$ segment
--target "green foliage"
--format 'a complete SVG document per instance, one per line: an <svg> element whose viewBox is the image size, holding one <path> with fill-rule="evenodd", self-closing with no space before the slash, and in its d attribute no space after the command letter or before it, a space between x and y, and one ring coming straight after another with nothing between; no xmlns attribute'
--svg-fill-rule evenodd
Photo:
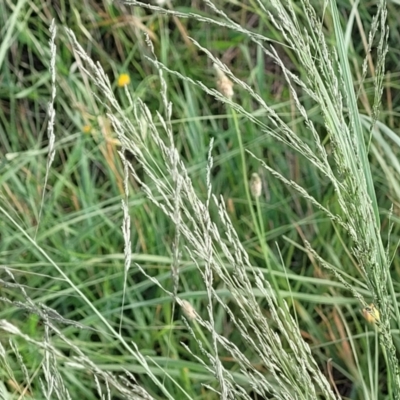
<svg viewBox="0 0 400 400"><path fill-rule="evenodd" d="M320 399L400 399L398 360L399 332L397 244L399 240L398 200L400 193L399 139L395 129L399 113L398 22L395 3L368 4L340 2L244 2L213 1L152 4L135 2L56 1L50 7L45 1L0 2L1 41L0 46L1 239L0 390L2 398L69 399L125 398L134 399ZM130 79L124 83L119 79L123 73Z"/></svg>

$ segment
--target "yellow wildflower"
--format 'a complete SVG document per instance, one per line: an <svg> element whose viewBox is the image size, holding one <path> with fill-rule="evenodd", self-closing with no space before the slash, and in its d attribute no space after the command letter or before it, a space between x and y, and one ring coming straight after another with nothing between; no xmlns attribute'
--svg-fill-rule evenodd
<svg viewBox="0 0 400 400"><path fill-rule="evenodd" d="M92 129L91 125L87 124L88 125L85 125L82 127L82 131L83 133L88 134L90 133Z"/></svg>
<svg viewBox="0 0 400 400"><path fill-rule="evenodd" d="M124 73L122 74L120 74L118 78L118 86L120 87L124 87L130 84L130 76L128 74Z"/></svg>

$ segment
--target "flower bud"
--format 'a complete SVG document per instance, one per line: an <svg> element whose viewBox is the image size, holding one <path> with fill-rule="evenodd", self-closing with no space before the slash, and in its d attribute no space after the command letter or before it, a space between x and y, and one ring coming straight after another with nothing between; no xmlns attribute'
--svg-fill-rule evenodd
<svg viewBox="0 0 400 400"><path fill-rule="evenodd" d="M218 66L214 62L214 68L216 72L217 78L217 87L220 92L226 97L231 100L234 94L233 87L233 83Z"/></svg>
<svg viewBox="0 0 400 400"><path fill-rule="evenodd" d="M253 173L251 177L250 184L250 189L251 193L254 198L258 198L261 196L262 190L262 182L260 177L258 173Z"/></svg>
<svg viewBox="0 0 400 400"><path fill-rule="evenodd" d="M196 312L194 308L191 304L191 303L185 300L182 300L181 303L182 310L187 319L192 321L196 319Z"/></svg>

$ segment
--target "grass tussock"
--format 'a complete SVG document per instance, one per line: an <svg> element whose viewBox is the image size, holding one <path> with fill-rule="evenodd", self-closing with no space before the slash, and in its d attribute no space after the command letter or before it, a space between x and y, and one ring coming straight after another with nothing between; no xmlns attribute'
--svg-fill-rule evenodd
<svg viewBox="0 0 400 400"><path fill-rule="evenodd" d="M3 398L250 399L400 399L397 340L399 320L397 273L399 166L395 123L398 76L385 70L393 64L391 5L379 0L373 10L329 1L320 6L306 0L294 4L278 1L233 5L219 0L179 5L172 2L144 3L129 0L122 5L90 4L89 13L81 13L80 4L60 2L53 10L38 4L22 19L25 2L0 6L8 33L0 48L0 64L3 74L0 135L4 154L1 202L2 251L0 328L5 336L0 342L1 381L0 392Z"/></svg>

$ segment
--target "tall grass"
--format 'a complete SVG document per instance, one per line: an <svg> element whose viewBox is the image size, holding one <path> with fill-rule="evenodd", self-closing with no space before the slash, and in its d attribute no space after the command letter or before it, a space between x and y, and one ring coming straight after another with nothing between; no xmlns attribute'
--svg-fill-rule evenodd
<svg viewBox="0 0 400 400"><path fill-rule="evenodd" d="M356 268L346 268L334 255L316 250L307 234L302 235L303 243L296 243L314 265L322 266L327 271L315 279L306 277L308 284L325 285L350 294L375 328L380 347L374 350L365 331L359 345L354 343L360 338L351 332L352 326L361 331L357 317L343 317L350 360L346 367L337 365L344 375L354 380L352 399L400 398L400 380L395 341L400 318L395 287L390 269L392 248L383 242L390 232L381 232L381 217L369 155L376 129L382 98L388 37L386 2L381 0L372 21L367 50L376 52L373 105L368 120L361 114L358 101L367 74L367 53L360 82L355 83L336 1L329 1L317 12L309 1L303 0L297 5L279 1L257 2L253 5L277 32L282 41L276 44L262 32L253 31L236 22L215 2L205 1L208 14L178 11L170 4L166 9L132 0L126 3L170 15L176 19L186 18L239 33L255 46L256 50L279 66L295 110L296 126L266 100L266 96L239 77L208 48L195 39L190 39L198 54L207 59L217 72L216 89L173 68L157 58L153 40L146 34L147 60L158 74L156 97L160 100L157 111L126 85L123 100L119 99L102 65L95 62L69 28L64 28L73 50L75 61L84 79L89 78L97 110L104 109L119 142L122 178L115 172L122 200L121 222L124 251L123 285L115 300L119 323L108 317L87 288L76 283L39 242L40 225L34 236L2 206L3 216L25 239L33 251L54 268L55 273L84 306L85 318L73 321L44 305L33 301L8 268L3 285L20 291L23 301L3 298L4 302L39 315L44 325L43 340L34 339L6 320L0 321L2 330L42 351L43 356L37 368L43 398L73 398L65 382L74 382L74 375L94 383L100 397L111 399L115 391L123 398L149 399L153 398L196 399L185 377L187 365L197 369L204 391L197 398L245 399L262 398L291 399L337 399L341 395L330 369L331 362L318 348L307 343L302 320L306 313L298 303L287 256L267 242L269 223L263 214L269 208L261 203L266 182L279 182L279 186L327 219ZM184 148L178 143L169 86L178 83L190 91L199 90L216 104L224 103L226 124L233 133L231 139L239 158L235 177L243 187L244 211L259 251L256 264L252 259L226 200L214 186L215 146L227 146L219 137L198 144L203 163L204 179L194 181ZM158 359L139 341L130 338L125 315L135 301L130 287L132 274L140 271L144 284L154 287L155 302L167 301L173 305L165 314L166 326L162 333L168 352ZM168 226L169 274L155 274L132 252L136 207L132 206L139 191L163 215ZM300 170L312 170L320 184L333 189L328 201L300 181L294 181L267 159L245 138L249 125L254 132L254 144L265 140L298 156ZM119 359L121 376L98 363L89 345L92 334L104 348L111 343L134 364L135 376L127 364ZM45 187L49 179L54 158L54 117L56 56L54 26L52 26L51 57L51 91ZM206 308L200 309L190 302L191 281L201 277ZM174 328L177 305L182 310L184 327L190 338L183 340ZM26 382L32 379L16 346L11 347ZM8 359L4 348L1 353L3 364L11 376L16 361ZM282 55L282 47L290 53L298 70L294 72ZM55 322L75 329L78 341L56 326ZM367 350L368 367L362 366L360 349ZM155 221L161 214L154 210L149 217L157 236ZM44 191L38 216L40 222L46 203ZM330 24L334 32L328 41L324 23ZM236 333L228 338L223 328L224 323ZM378 369L380 355L384 358L385 372ZM315 235L323 235L316 222ZM82 382L73 383L84 392ZM138 326L147 326L144 318ZM188 272L187 261L194 267ZM182 354L191 361L186 365ZM300 223L292 218L293 227Z"/></svg>

